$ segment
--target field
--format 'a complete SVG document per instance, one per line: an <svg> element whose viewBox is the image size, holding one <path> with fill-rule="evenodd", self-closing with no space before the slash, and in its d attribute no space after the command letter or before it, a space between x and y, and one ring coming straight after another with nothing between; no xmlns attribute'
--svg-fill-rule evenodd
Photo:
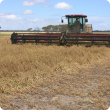
<svg viewBox="0 0 110 110"><path fill-rule="evenodd" d="M110 105L110 48L104 45L99 47L99 46L86 47L85 45L79 45L79 47L75 45L71 46L59 46L55 44L49 45L42 44L35 45L37 44L23 44L21 45L11 44L10 37L0 37L0 106L5 110L106 110Z"/></svg>

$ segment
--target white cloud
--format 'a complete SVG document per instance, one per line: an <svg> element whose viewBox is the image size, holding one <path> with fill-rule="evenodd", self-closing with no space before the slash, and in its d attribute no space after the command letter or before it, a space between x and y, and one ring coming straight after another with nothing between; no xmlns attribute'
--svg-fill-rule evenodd
<svg viewBox="0 0 110 110"><path fill-rule="evenodd" d="M15 15L14 14L0 13L0 22L1 20L0 24L1 28L0 30L27 30L29 28L35 29L35 27L39 27L40 29L45 26L50 25L58 25L63 23L61 23L61 19L60 18L58 19L49 19L51 18L47 19L33 18L22 18ZM102 20L102 18L100 22L100 19L96 21L97 20L91 19L88 23L88 24L92 24L93 30L110 30L110 24L108 19L108 24L107 22L103 22L107 20ZM64 23L63 24L67 24L67 19L64 19Z"/></svg>
<svg viewBox="0 0 110 110"><path fill-rule="evenodd" d="M102 30L102 31L106 30L110 30L110 24L104 24L94 23L96 24L92 23L93 30Z"/></svg>
<svg viewBox="0 0 110 110"><path fill-rule="evenodd" d="M9 15L5 16L7 19L16 19L17 18L16 15Z"/></svg>
<svg viewBox="0 0 110 110"><path fill-rule="evenodd" d="M43 8L50 8L52 6L48 5L43 5Z"/></svg>
<svg viewBox="0 0 110 110"><path fill-rule="evenodd" d="M1 16L7 15L4 13L0 13L0 17Z"/></svg>
<svg viewBox="0 0 110 110"><path fill-rule="evenodd" d="M32 28L33 30L36 26L40 28L41 28L48 25L52 24L53 25L61 24L61 21L58 19L46 19L32 18L22 18L17 16L13 14L0 13L0 19L1 23L0 21L1 30L27 30L28 28Z"/></svg>
<svg viewBox="0 0 110 110"><path fill-rule="evenodd" d="M55 8L62 9L72 9L74 7L64 2L61 2L57 4L53 7Z"/></svg>
<svg viewBox="0 0 110 110"><path fill-rule="evenodd" d="M110 17L98 16L88 16L88 23L86 24L92 24L93 30L110 30L110 25L109 21ZM108 22L108 23L107 24L107 22Z"/></svg>
<svg viewBox="0 0 110 110"><path fill-rule="evenodd" d="M101 22L99 18L99 20L91 19L93 20L89 20L87 24L92 24L93 30L110 30L110 23L108 22L109 23L105 22L103 21L105 20L101 20Z"/></svg>
<svg viewBox="0 0 110 110"><path fill-rule="evenodd" d="M4 0L0 0L0 4L2 1Z"/></svg>
<svg viewBox="0 0 110 110"><path fill-rule="evenodd" d="M25 1L21 4L24 6L34 6L36 4L33 2L29 1Z"/></svg>
<svg viewBox="0 0 110 110"><path fill-rule="evenodd" d="M25 1L21 4L24 6L33 6L38 3L39 4L49 2L51 0L27 0L29 1Z"/></svg>
<svg viewBox="0 0 110 110"><path fill-rule="evenodd" d="M5 21L6 20L19 20L17 19L21 20L23 18L19 17L15 16L17 15L12 14L0 13L0 19Z"/></svg>
<svg viewBox="0 0 110 110"><path fill-rule="evenodd" d="M33 11L29 10L27 10L22 13L24 15L28 15L33 14Z"/></svg>
<svg viewBox="0 0 110 110"><path fill-rule="evenodd" d="M110 4L110 0L106 0L109 2Z"/></svg>

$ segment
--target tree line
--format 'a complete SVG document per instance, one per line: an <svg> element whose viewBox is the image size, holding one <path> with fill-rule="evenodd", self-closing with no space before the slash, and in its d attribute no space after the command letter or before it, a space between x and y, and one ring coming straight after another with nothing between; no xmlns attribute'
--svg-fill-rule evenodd
<svg viewBox="0 0 110 110"><path fill-rule="evenodd" d="M58 31L59 32L67 30L68 26L67 24L63 25L50 25L43 27L42 26L42 30L47 32L50 31ZM33 30L34 31L41 31L38 27ZM32 28L28 28L30 29L27 29L27 31L32 31Z"/></svg>

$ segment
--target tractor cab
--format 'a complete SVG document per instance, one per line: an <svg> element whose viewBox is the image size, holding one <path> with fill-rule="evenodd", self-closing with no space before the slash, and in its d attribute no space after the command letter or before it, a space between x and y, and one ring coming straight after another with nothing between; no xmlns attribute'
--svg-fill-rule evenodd
<svg viewBox="0 0 110 110"><path fill-rule="evenodd" d="M65 16L68 20L68 31L71 32L77 33L84 32L86 31L85 26L86 28L85 23L86 22L88 22L88 19L85 19L88 17L85 15L65 15ZM62 22L63 24L63 20L61 20Z"/></svg>

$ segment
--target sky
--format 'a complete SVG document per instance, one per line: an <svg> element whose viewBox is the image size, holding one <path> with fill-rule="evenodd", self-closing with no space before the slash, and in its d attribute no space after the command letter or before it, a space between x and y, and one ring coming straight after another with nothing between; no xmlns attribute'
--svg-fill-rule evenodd
<svg viewBox="0 0 110 110"><path fill-rule="evenodd" d="M37 29L42 29L42 27L49 25L57 25L62 24L61 22L61 17L63 16L71 14L80 14L87 15L88 23L86 24L92 24L93 30L110 30L110 0L0 0L0 25L1 29L0 30L27 30L28 28ZM64 21L63 25L64 24L67 24L67 19L64 17L63 17Z"/></svg>

